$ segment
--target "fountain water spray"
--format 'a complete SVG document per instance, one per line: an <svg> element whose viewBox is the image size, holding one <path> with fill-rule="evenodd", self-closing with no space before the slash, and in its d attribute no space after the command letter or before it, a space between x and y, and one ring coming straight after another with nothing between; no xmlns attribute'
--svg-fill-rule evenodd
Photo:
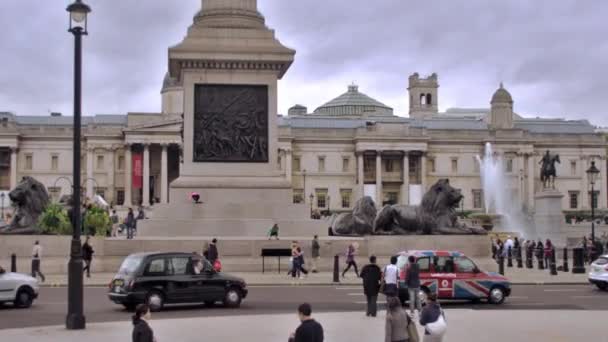
<svg viewBox="0 0 608 342"><path fill-rule="evenodd" d="M532 224L527 222L525 215L522 209L522 204L516 193L510 191L511 187L508 187L509 180L505 173L503 160L499 155L495 154L489 141L485 146L484 157L477 156L476 158L479 163L484 203L486 214L497 214L502 216L504 224L503 230L519 233L522 236L528 238L535 237Z"/></svg>

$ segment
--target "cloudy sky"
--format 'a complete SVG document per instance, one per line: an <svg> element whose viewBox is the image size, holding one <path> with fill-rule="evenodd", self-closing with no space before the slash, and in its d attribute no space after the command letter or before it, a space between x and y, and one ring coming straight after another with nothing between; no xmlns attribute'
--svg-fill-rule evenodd
<svg viewBox="0 0 608 342"><path fill-rule="evenodd" d="M296 61L280 84L279 111L284 114L295 103L306 105L311 110L346 91L346 85L356 82L362 91L394 108L397 115L408 116L407 78L413 71L424 75L437 72L440 80L439 101L441 110L451 107L487 107L492 94L501 80L514 97L516 111L530 117L564 117L570 119L589 119L596 125L608 125L608 116L603 113L608 107L608 1L581 2L574 0L448 0L426 1L397 0L258 0L260 9L282 43L297 50ZM93 9L89 22L90 35L85 39L84 109L87 114L119 114L129 112L158 112L160 108L160 87L167 64L167 48L181 40L200 5L200 0L85 0ZM51 110L71 115L72 89L73 38L66 32L68 0L0 0L0 20L4 27L0 40L0 111L11 111L24 115L47 115Z"/></svg>

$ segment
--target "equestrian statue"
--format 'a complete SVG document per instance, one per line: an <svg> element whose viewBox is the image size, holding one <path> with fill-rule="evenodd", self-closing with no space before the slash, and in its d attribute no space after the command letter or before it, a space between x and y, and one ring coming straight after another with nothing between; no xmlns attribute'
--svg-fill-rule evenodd
<svg viewBox="0 0 608 342"><path fill-rule="evenodd" d="M560 159L559 154L551 155L548 149L539 164L542 164L540 172L540 178L543 184L543 188L547 189L550 188L555 189L555 178L557 177L555 163L561 163Z"/></svg>

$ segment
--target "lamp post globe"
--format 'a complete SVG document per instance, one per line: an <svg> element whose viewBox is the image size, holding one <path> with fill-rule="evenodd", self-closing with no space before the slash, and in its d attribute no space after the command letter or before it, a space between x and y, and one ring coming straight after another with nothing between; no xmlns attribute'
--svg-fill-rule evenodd
<svg viewBox="0 0 608 342"><path fill-rule="evenodd" d="M73 34L75 40L74 49L74 114L73 143L72 222L73 231L70 249L70 257L68 265L68 312L66 318L66 328L70 330L78 330L85 329L86 322L83 310L83 263L80 237L81 233L81 215L80 211L81 195L81 175L80 171L81 139L82 79L82 36L88 34L88 15L91 11L90 7L79 0L75 1L66 8L69 14L69 32Z"/></svg>
<svg viewBox="0 0 608 342"><path fill-rule="evenodd" d="M586 173L588 177L589 184L591 185L591 214L592 224L591 226L592 230L591 234L592 248L595 248L595 221L594 212L596 201L596 197L594 189L595 182L596 182L599 176L600 171L595 165L595 161L592 161L590 166Z"/></svg>

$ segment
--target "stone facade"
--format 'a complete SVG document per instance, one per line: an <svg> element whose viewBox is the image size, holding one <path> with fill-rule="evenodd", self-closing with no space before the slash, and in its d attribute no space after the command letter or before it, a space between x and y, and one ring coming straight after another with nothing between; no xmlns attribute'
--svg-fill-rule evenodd
<svg viewBox="0 0 608 342"><path fill-rule="evenodd" d="M83 119L82 179L88 198L99 192L109 202L121 206L184 202L190 189L213 192L213 188L249 184L260 184L281 190L280 200L304 204L314 209L350 210L360 196L369 195L378 203L417 204L426 190L438 179L446 178L465 195L463 210L483 210L483 194L476 156L482 156L487 141L504 160L508 191L524 208L533 211L535 193L540 189L540 158L547 149L561 156L556 187L563 195L562 209L590 209L590 196L585 171L593 159L600 170L598 208L606 209L606 137L585 120L529 119L514 112L515 101L502 84L490 99L490 109L450 109L440 113L439 80L437 73L423 78L416 73L409 76L410 117L396 115L391 108L360 92L356 85L350 85L346 93L311 112L303 105L293 106L285 116L277 113L277 82L292 64L295 51L281 45L258 11L256 0L202 0L202 7L183 41L169 50L169 67L161 89L162 104L161 113L135 113L88 116ZM269 138L268 160L264 165L230 164L201 165L193 160L194 87L198 84L255 84L268 86ZM70 192L72 156L72 118L56 114L46 117L0 113L0 187L8 191L22 176L32 176L44 183L54 198ZM134 184L132 175L141 161L142 185ZM228 192L228 196L240 196L237 192Z"/></svg>

